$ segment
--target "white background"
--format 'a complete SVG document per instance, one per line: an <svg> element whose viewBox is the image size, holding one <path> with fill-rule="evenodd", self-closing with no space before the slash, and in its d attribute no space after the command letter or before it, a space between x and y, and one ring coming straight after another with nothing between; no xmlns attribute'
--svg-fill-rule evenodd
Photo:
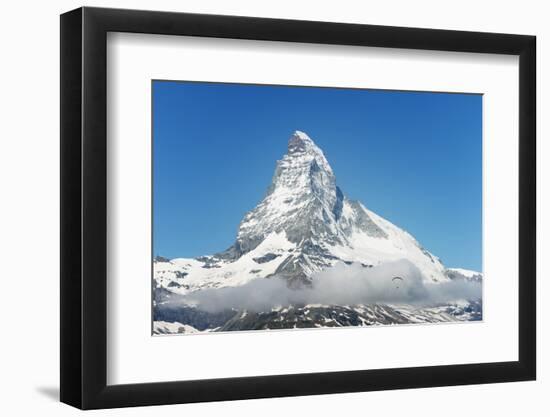
<svg viewBox="0 0 550 417"><path fill-rule="evenodd" d="M2 150L0 157L2 200L0 207L0 236L2 260L3 297L0 304L3 333L0 358L2 400L0 410L7 415L38 413L49 415L72 415L77 411L56 402L58 387L58 284L59 260L58 242L59 179L58 161L59 92L58 13L82 5L73 1L59 1L54 4L36 1L5 4L3 9L1 29L2 57ZM538 38L538 57L539 181L538 185L539 235L539 378L536 382L293 398L119 410L95 412L100 415L180 415L184 413L203 415L329 415L360 412L391 416L401 414L425 416L504 415L546 415L549 409L546 393L549 389L550 366L545 354L549 349L549 312L540 303L549 296L548 283L544 280L550 270L542 258L550 248L550 223L539 214L550 209L549 190L542 190L550 175L550 168L540 163L550 157L550 148L540 140L548 132L548 123L542 119L546 98L550 94L548 83L540 77L548 69L550 29L547 25L545 2L465 1L447 4L439 1L362 2L268 1L159 1L154 2L136 1L88 1L88 5L247 15L394 25L536 34Z"/></svg>
<svg viewBox="0 0 550 417"><path fill-rule="evenodd" d="M510 361L517 361L517 272L518 166L518 58L510 56L398 50L237 40L204 39L128 34L111 34L108 39L108 317L108 384L116 384L349 370ZM150 337L150 308L151 267L151 136L151 79L176 79L321 86L387 88L414 90L483 93L483 223L484 321L459 325L430 325L368 328L326 329L322 331L233 332L225 335L196 335L188 337ZM145 358L178 358L165 367ZM299 346L302 355L280 353L290 346ZM504 229L508 239L500 238Z"/></svg>

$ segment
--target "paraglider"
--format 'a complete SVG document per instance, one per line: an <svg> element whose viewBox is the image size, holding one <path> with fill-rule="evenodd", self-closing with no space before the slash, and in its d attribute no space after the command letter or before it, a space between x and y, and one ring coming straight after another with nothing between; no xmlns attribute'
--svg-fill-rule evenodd
<svg viewBox="0 0 550 417"><path fill-rule="evenodd" d="M403 278L397 276L393 278L392 279L392 284L393 282L396 286L396 289L399 289L399 284L404 282Z"/></svg>

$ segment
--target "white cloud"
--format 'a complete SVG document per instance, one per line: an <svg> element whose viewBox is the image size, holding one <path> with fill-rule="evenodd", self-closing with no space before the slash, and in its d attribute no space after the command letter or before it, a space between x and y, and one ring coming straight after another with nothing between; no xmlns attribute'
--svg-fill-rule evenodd
<svg viewBox="0 0 550 417"><path fill-rule="evenodd" d="M312 287L295 290L288 288L285 281L277 277L257 279L242 286L200 290L179 298L172 298L171 303L193 305L202 310L213 312L231 309L258 311L265 311L275 307L291 305L319 304L328 305L347 305L380 303L384 304L410 304L424 306L440 304L458 300L481 298L481 283L461 280L430 284L425 283L418 268L405 259L370 268L366 268L359 264L348 265L340 263L331 268L314 274Z"/></svg>

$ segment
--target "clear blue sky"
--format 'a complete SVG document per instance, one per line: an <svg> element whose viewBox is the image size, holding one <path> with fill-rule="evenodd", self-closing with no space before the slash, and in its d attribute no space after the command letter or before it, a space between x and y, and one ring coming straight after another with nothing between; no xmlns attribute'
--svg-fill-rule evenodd
<svg viewBox="0 0 550 417"><path fill-rule="evenodd" d="M296 87L153 81L154 219L154 254L169 257L191 257L214 253L225 249L233 243L241 217L261 200L271 180L277 160L285 154L288 139L294 130L304 130L323 150L335 173L338 185L348 197L359 200L370 209L413 234L422 245L439 257L448 266L481 270L482 172L482 96L478 95Z"/></svg>

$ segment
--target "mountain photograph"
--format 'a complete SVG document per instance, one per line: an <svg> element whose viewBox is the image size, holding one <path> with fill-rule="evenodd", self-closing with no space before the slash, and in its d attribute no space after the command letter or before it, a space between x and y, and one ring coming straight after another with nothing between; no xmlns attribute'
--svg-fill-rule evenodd
<svg viewBox="0 0 550 417"><path fill-rule="evenodd" d="M473 193L465 185L472 173L457 165L461 156L445 146L439 153L453 155L454 160L444 161L434 156L433 176L441 183L447 175L459 185L446 192L422 184L407 192L429 201L404 203L379 186L382 201L406 220L414 218L421 231L460 261L460 256L469 261L467 265L448 264L413 234L368 208L371 201L362 201L347 191L315 137L298 129L268 143L283 156L271 161L271 183L265 183L262 200L244 208L253 201L239 184L231 186L238 190L229 195L218 175L210 172L217 169L214 155L211 166L196 162L206 173L200 177L201 184L213 176L209 187L200 186L201 201L216 200L217 214L206 216L207 209L193 211L186 184L169 176L192 157L190 146L180 145L180 138L186 137L186 120L181 108L172 117L182 129L169 128L178 145L165 150L162 146L164 127L154 131L154 169L155 189L153 198L154 212L154 253L152 261L152 334L157 335L239 331L332 328L355 326L461 323L482 320L482 271L473 269L467 255L476 260L482 257L476 239L481 230L470 225L466 213L477 210L477 188ZM386 152L399 166L386 181L409 181L420 168L403 166L410 154L395 147L379 145L363 158L366 164L379 153ZM230 224L221 239L217 233L201 233L202 250L213 250L196 256L193 235L187 232L215 218ZM347 170L345 158L362 161L353 147L342 149L331 143L353 190L363 190L362 172ZM238 159L244 151L231 150L231 166L239 166L238 175L245 191L253 181L255 190L259 188L261 178L246 168L246 158ZM453 212L445 214L449 230L442 229L436 204L448 193L454 201L444 200ZM166 113L160 114L163 94L154 97L160 103L154 110L154 123L170 123ZM262 153L262 143L247 141L246 151ZM217 111L194 101L195 112ZM363 136L349 128L350 144ZM239 223L235 214L225 216L224 201L228 212L243 210ZM399 140L412 140L413 135L399 130ZM428 128L435 138L445 126ZM179 97L170 90L166 107ZM394 115L399 114L390 100L387 107ZM295 119L297 110L291 106L289 119ZM260 170L267 173L268 155ZM462 192L466 197L470 191L476 198L459 198ZM415 207L429 207L424 215ZM245 202L234 202L242 192ZM206 161L208 156L203 150L199 159ZM222 247L224 240L232 239L232 244ZM453 123L462 123L453 112ZM432 111L441 113L437 102ZM482 165L475 154L473 163ZM228 94L238 94L238 86ZM232 143L229 136L223 146ZM429 175L431 167L422 167ZM195 181L189 174L186 181ZM199 176L197 170L189 173Z"/></svg>

